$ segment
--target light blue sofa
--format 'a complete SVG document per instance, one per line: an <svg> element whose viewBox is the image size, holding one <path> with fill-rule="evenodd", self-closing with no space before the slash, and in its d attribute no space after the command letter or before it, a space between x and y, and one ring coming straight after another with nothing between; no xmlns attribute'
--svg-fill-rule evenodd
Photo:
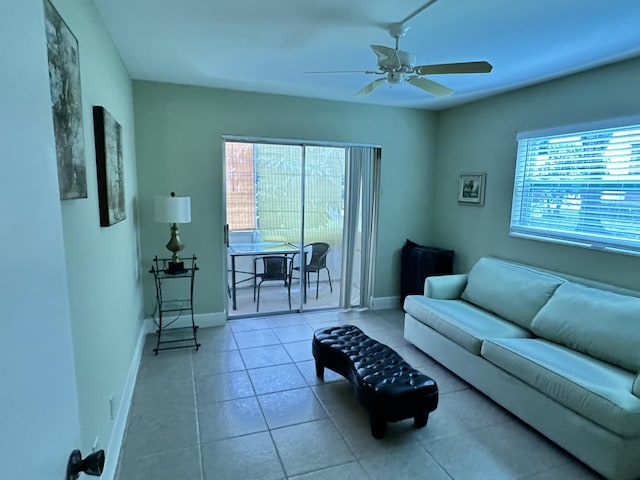
<svg viewBox="0 0 640 480"><path fill-rule="evenodd" d="M426 278L424 295L412 295L405 298L405 338L433 358L604 476L613 479L640 478L640 318L640 293L559 273L494 258L480 258L469 273Z"/></svg>

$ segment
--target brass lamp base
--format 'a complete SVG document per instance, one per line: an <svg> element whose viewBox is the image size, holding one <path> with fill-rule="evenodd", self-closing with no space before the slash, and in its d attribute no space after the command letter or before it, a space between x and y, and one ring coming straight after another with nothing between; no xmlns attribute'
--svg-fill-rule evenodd
<svg viewBox="0 0 640 480"><path fill-rule="evenodd" d="M171 236L170 241L166 244L166 248L172 253L172 258L168 265L166 272L169 273L176 273L184 271L184 263L179 261L179 257L178 252L184 249L184 245L181 240L179 234L179 230L177 224L173 223L171 226Z"/></svg>

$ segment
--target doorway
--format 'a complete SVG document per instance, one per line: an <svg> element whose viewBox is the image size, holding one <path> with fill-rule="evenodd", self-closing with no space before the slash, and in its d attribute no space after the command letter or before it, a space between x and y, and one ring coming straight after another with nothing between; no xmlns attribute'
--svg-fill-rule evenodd
<svg viewBox="0 0 640 480"><path fill-rule="evenodd" d="M225 174L225 244L227 264L225 283L229 318L339 308L364 307L370 297L371 261L364 266L362 251L364 245L368 255L372 252L377 202L377 173L379 169L379 148L236 138L225 137L224 142Z"/></svg>

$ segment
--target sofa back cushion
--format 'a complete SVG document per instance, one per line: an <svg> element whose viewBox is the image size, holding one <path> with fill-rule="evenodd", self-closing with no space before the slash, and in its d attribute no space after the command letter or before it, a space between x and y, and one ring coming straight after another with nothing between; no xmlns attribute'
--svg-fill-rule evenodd
<svg viewBox="0 0 640 480"><path fill-rule="evenodd" d="M633 297L587 287L578 284L567 282L560 286L546 305L541 309L532 322L532 331L539 336L631 371L640 372L640 298Z"/></svg>
<svg viewBox="0 0 640 480"><path fill-rule="evenodd" d="M531 329L531 322L540 309L544 306L559 285L564 281L560 278L520 265L512 264L498 259L485 257L480 259L472 268L468 275L467 284L460 298L494 313L527 329Z"/></svg>

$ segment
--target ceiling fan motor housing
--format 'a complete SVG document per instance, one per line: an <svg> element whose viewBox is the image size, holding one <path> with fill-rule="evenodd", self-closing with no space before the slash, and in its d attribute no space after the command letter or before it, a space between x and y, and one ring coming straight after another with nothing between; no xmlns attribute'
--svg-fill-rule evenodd
<svg viewBox="0 0 640 480"><path fill-rule="evenodd" d="M415 54L400 50L395 50L393 55L386 58L379 58L378 67L380 70L386 73L393 72L412 73L415 65Z"/></svg>
<svg viewBox="0 0 640 480"><path fill-rule="evenodd" d="M415 63L415 54L406 51L398 50L398 55L400 66L400 71L405 73L409 73L413 71Z"/></svg>

